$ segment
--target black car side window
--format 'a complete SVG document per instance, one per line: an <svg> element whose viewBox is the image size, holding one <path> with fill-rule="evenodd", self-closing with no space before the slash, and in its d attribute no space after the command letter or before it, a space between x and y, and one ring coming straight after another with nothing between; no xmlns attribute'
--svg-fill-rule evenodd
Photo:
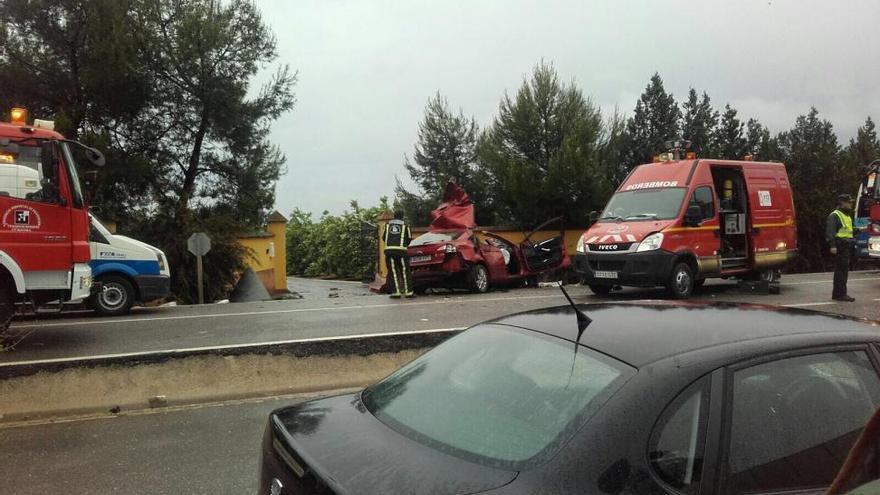
<svg viewBox="0 0 880 495"><path fill-rule="evenodd" d="M880 403L880 381L866 353L860 350L793 357L761 364L735 372L733 376L732 413L725 493L731 494L794 491L822 491L830 485L863 427Z"/></svg>
<svg viewBox="0 0 880 495"><path fill-rule="evenodd" d="M677 396L666 408L656 423L649 445L649 457L652 468L658 477L680 493L691 494L698 494L702 472L708 408L708 400L709 380L708 375L692 384Z"/></svg>

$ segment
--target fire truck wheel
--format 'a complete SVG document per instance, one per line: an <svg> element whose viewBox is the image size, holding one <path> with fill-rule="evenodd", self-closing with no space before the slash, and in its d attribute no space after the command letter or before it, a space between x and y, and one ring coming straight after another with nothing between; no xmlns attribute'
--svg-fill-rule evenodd
<svg viewBox="0 0 880 495"><path fill-rule="evenodd" d="M129 281L122 277L115 275L106 275L98 279L101 283L101 290L92 295L90 299L92 306L98 314L106 316L115 316L127 314L134 303L135 295L134 289Z"/></svg>
<svg viewBox="0 0 880 495"><path fill-rule="evenodd" d="M489 282L488 273L485 267L480 264L474 264L468 274L467 278L468 286L471 291L478 293L484 293L488 291L489 287Z"/></svg>
<svg viewBox="0 0 880 495"><path fill-rule="evenodd" d="M589 288L595 295L604 296L609 295L613 288L613 286L611 285L589 284Z"/></svg>
<svg viewBox="0 0 880 495"><path fill-rule="evenodd" d="M4 332L9 326L15 311L14 301L15 293L14 287L11 281L7 277L3 277L0 273L0 333ZM0 343L0 348L2 348L2 343Z"/></svg>
<svg viewBox="0 0 880 495"><path fill-rule="evenodd" d="M678 262L673 269L670 278L667 283L667 288L673 298L680 299L684 299L689 298L692 294L694 289L695 283L693 271L689 265L685 262Z"/></svg>

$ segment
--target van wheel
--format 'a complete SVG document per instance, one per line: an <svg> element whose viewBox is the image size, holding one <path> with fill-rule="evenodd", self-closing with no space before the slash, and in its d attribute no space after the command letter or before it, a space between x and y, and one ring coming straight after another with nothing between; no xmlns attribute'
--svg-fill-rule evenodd
<svg viewBox="0 0 880 495"><path fill-rule="evenodd" d="M473 292L478 293L484 293L488 291L489 285L488 273L485 267L480 264L474 264L468 274L467 280L469 289Z"/></svg>
<svg viewBox="0 0 880 495"><path fill-rule="evenodd" d="M115 316L127 314L134 303L135 295L134 289L129 281L122 277L115 275L108 275L97 279L101 284L101 289L90 297L90 301L92 306L97 313L104 316Z"/></svg>
<svg viewBox="0 0 880 495"><path fill-rule="evenodd" d="M3 349L2 335L9 327L15 312L15 290L11 281L6 277L0 276L0 349Z"/></svg>
<svg viewBox="0 0 880 495"><path fill-rule="evenodd" d="M611 285L588 284L589 288L595 295L604 296L608 296L614 287Z"/></svg>
<svg viewBox="0 0 880 495"><path fill-rule="evenodd" d="M667 289L672 297L678 299L685 299L690 297L694 291L695 281L693 271L687 263L683 262L679 262L674 267L669 280L666 285Z"/></svg>

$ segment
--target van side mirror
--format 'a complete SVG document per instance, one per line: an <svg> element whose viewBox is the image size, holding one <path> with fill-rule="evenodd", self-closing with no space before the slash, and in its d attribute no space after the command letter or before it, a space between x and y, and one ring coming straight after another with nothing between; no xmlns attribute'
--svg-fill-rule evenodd
<svg viewBox="0 0 880 495"><path fill-rule="evenodd" d="M685 214L684 221L684 226L698 226L703 219L702 210L700 206L696 205L690 205L687 209Z"/></svg>
<svg viewBox="0 0 880 495"><path fill-rule="evenodd" d="M599 212L595 210L594 210L589 213L589 223L590 225L595 224L599 217Z"/></svg>

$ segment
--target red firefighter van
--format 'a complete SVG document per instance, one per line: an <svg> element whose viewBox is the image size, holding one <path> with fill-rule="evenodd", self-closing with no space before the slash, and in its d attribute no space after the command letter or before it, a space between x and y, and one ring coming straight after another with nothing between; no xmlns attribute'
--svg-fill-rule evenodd
<svg viewBox="0 0 880 495"><path fill-rule="evenodd" d="M94 165L103 165L104 158L98 151L67 139L53 130L53 122L36 120L29 125L24 109L13 109L11 123L0 123L0 350L4 344L4 335L14 312L15 302L26 301L35 306L54 301L67 302L80 301L90 295L91 283L88 207L81 191L73 150L79 148Z"/></svg>
<svg viewBox="0 0 880 495"><path fill-rule="evenodd" d="M597 220L580 239L574 259L576 271L596 294L608 294L614 286L667 287L675 298L686 298L709 277L760 277L772 281L778 274L778 269L795 257L797 250L795 215L791 190L785 167L782 163L701 159L672 160L637 166L614 194Z"/></svg>

